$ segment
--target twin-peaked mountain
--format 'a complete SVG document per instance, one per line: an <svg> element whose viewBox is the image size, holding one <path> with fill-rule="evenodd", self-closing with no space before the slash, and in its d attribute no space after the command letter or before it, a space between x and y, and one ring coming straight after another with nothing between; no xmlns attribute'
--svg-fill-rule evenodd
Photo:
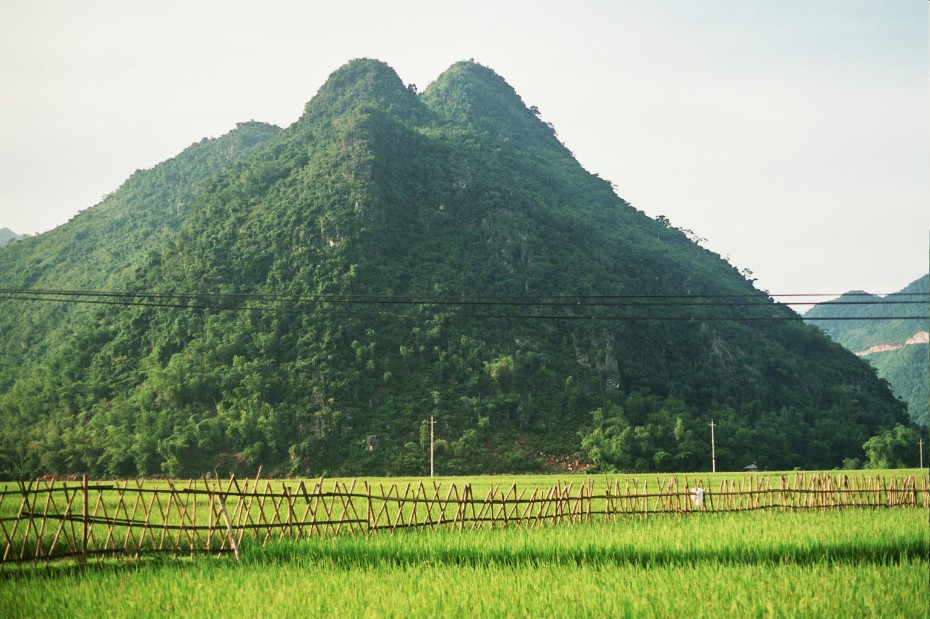
<svg viewBox="0 0 930 619"><path fill-rule="evenodd" d="M422 474L429 466L428 416L435 416L437 473L535 471L558 455L592 461L604 470L702 470L709 466L708 421L717 423L717 466L733 470L753 461L764 467L832 467L861 454L863 441L905 419L903 409L869 366L751 286L727 262L691 242L668 222L652 220L616 196L609 183L584 171L546 123L494 72L471 61L455 64L419 95L382 62L356 59L334 73L294 124L283 130L253 122L133 177L111 197L56 230L0 250L0 287L11 291L2 306L0 389L0 466L8 475L84 471L103 476L194 475L217 468L299 474ZM56 297L36 290L94 290L95 294ZM210 165L194 165L199 147ZM15 289L31 289L36 300L26 300Z"/></svg>

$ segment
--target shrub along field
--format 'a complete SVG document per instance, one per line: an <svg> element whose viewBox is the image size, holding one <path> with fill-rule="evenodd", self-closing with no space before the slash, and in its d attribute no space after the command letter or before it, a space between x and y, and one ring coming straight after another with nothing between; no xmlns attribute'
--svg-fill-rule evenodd
<svg viewBox="0 0 930 619"><path fill-rule="evenodd" d="M930 532L925 509L899 508L817 512L765 512L628 517L609 522L464 531L446 529L381 532L366 536L338 536L260 545L244 542L241 566L230 557L187 560L156 559L126 564L54 565L50 568L0 571L0 616L110 616L114 617L251 615L255 616L446 617L473 616L824 616L924 616L930 603L927 575L930 564Z"/></svg>

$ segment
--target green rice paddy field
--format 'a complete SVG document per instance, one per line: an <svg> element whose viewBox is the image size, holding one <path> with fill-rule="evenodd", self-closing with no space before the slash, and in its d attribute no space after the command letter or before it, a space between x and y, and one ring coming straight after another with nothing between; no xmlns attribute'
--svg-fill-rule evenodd
<svg viewBox="0 0 930 619"><path fill-rule="evenodd" d="M653 515L569 525L507 527L478 530L413 530L268 543L265 547L244 540L241 566L230 556L175 560L161 558L119 563L90 563L85 567L67 564L0 570L0 617L210 617L228 615L252 617L525 617L927 617L930 612L930 524L926 508L895 508L800 512L762 511L723 514ZM520 486L555 484L554 477L517 480Z"/></svg>

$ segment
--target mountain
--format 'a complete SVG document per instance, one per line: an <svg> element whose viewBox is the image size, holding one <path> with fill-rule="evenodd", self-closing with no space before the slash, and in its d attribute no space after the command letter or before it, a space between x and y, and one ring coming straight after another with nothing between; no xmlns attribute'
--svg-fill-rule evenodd
<svg viewBox="0 0 930 619"><path fill-rule="evenodd" d="M26 238L24 235L20 235L15 233L11 230L7 228L0 228L0 248L8 244L8 243Z"/></svg>
<svg viewBox="0 0 930 619"><path fill-rule="evenodd" d="M34 252L12 264L0 250L0 287L12 289L0 309L10 322L0 335L16 366L0 366L0 471L11 477L44 472L89 472L98 476L197 475L214 469L301 475L423 474L429 463L429 415L435 416L436 469L440 474L540 470L562 458L579 458L606 470L705 470L709 467L708 422L716 422L716 461L722 470L738 470L752 460L768 468L831 467L861 455L865 440L907 419L901 406L871 367L756 289L723 259L693 243L665 219L652 220L617 196L610 183L585 171L540 118L496 72L473 62L456 63L419 95L382 62L364 59L350 62L332 74L293 125L282 130L262 129L270 138L204 176L179 174L177 182L193 188L180 203L168 194L144 207L171 220L154 237L140 236L123 253L109 251L89 269L66 253L40 261L49 234L19 244ZM54 232L75 241L120 238L134 229L132 216L113 228L93 225L101 203ZM79 285L96 292L57 297L36 288L75 289ZM128 192L120 200L128 212L142 207ZM54 305L65 307L66 321L51 313Z"/></svg>
<svg viewBox="0 0 930 619"><path fill-rule="evenodd" d="M818 321L814 323L840 344L865 359L875 367L879 376L889 382L894 394L907 403L910 420L925 427L930 425L930 355L927 350L930 339L930 275L925 275L898 292L883 298L860 291L846 293L834 301L815 306L805 315L806 319L818 319L829 316L845 319L834 321ZM906 316L922 316L921 320L907 319ZM879 321L870 318L885 318Z"/></svg>
<svg viewBox="0 0 930 619"><path fill-rule="evenodd" d="M0 251L0 287L18 289L83 290L118 290L133 282L135 270L149 253L176 233L212 174L262 146L278 132L279 128L262 123L247 122L220 138L203 140L190 146L177 156L148 170L135 172L114 192L105 197L99 204L76 215L66 224L43 234L27 238ZM93 318L97 306L60 303L32 304L0 313L0 327L4 343L0 350L0 389L5 389L18 374L16 370L31 362L37 362L72 337L79 325Z"/></svg>

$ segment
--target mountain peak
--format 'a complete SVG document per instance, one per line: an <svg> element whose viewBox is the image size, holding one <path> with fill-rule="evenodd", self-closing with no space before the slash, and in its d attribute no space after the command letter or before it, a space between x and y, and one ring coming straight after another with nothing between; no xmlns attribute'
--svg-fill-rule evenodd
<svg viewBox="0 0 930 619"><path fill-rule="evenodd" d="M488 83L504 89L516 96L516 92L510 86L503 77L498 74L492 69L472 59L457 62L450 66L436 81L438 82L459 77L466 77L470 79L482 80Z"/></svg>
<svg viewBox="0 0 930 619"><path fill-rule="evenodd" d="M552 139L552 128L538 119L536 111L528 108L522 99L507 81L491 69L472 60L455 63L424 91L422 99L426 105L440 116L450 121L468 125L476 129L510 138L518 137L535 141L541 138Z"/></svg>
<svg viewBox="0 0 930 619"><path fill-rule="evenodd" d="M374 105L383 109L389 109L402 115L409 115L422 107L414 91L404 85L397 73L387 64L378 60L362 58L350 61L332 73L313 99L305 107L304 118L329 118L366 105Z"/></svg>
<svg viewBox="0 0 930 619"><path fill-rule="evenodd" d="M396 83L402 86L399 76L387 63L376 59L364 58L357 58L350 61L331 73L324 87L344 88L355 83L364 84L387 83Z"/></svg>

